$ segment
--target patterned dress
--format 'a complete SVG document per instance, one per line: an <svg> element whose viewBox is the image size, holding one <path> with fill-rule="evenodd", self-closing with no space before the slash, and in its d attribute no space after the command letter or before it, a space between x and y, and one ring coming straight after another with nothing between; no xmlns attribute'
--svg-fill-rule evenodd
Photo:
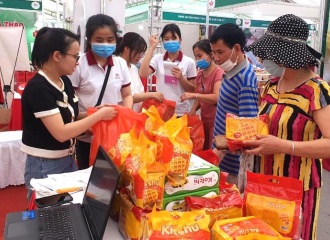
<svg viewBox="0 0 330 240"><path fill-rule="evenodd" d="M311 79L292 90L284 93L278 93L277 88L279 78L273 79L268 82L262 95L262 99L259 114L269 114L270 121L269 124L269 130L270 134L278 137L284 139L296 141L309 141L322 138L320 130L313 118L312 112L325 107L330 104L330 89L328 84L318 77ZM322 160L318 159L294 156L287 154L278 153L273 155L262 156L260 167L260 173L271 175L292 177L303 181L304 190L303 203L303 216L302 239L315 239L320 196Z"/></svg>

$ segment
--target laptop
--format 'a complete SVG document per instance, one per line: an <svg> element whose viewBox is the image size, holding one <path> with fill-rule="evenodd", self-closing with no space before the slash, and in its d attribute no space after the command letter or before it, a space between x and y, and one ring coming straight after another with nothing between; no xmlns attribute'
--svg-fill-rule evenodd
<svg viewBox="0 0 330 240"><path fill-rule="evenodd" d="M88 240L93 239L98 240L102 239L109 217L110 208L116 192L120 174L117 168L104 149L100 145L91 173L83 200L83 204L70 204L45 208L22 212L8 213L6 216L4 235L4 240L51 239L69 239ZM53 220L55 225L51 226L46 224L44 219L47 214L53 218L64 216L64 220L60 221L57 219ZM47 228L53 230L51 234L47 232Z"/></svg>

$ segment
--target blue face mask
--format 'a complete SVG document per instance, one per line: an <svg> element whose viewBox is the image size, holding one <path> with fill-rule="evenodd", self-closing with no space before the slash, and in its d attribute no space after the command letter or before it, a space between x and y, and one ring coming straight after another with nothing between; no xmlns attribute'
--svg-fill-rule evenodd
<svg viewBox="0 0 330 240"><path fill-rule="evenodd" d="M210 62L209 62L205 60L209 57L207 56L206 58L196 61L196 64L198 68L202 69L206 69L210 66Z"/></svg>
<svg viewBox="0 0 330 240"><path fill-rule="evenodd" d="M102 43L91 43L92 51L97 55L102 58L106 58L110 56L115 52L116 48L116 44Z"/></svg>
<svg viewBox="0 0 330 240"><path fill-rule="evenodd" d="M168 51L170 53L177 53L175 52L179 51L180 47L180 42L178 41L164 41L163 43L164 49Z"/></svg>

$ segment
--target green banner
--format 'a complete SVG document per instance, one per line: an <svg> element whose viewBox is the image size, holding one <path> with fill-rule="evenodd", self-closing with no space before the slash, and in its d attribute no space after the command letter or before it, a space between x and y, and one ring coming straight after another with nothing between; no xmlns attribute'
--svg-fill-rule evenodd
<svg viewBox="0 0 330 240"><path fill-rule="evenodd" d="M131 24L144 21L147 20L148 20L148 12L144 12L139 14L131 16L125 18L125 24L128 25L126 24Z"/></svg>
<svg viewBox="0 0 330 240"><path fill-rule="evenodd" d="M35 40L34 34L35 34L36 29L34 25L36 21L36 13L32 12L18 11L13 11L7 10L5 11L0 11L0 27L8 27L23 26L25 27L27 42L29 54L29 57L31 57L32 46ZM14 40L19 42L19 39Z"/></svg>
<svg viewBox="0 0 330 240"><path fill-rule="evenodd" d="M20 10L37 11L42 11L42 2L40 1L34 1L16 0L1 0L0 3L0 9L13 9Z"/></svg>
<svg viewBox="0 0 330 240"><path fill-rule="evenodd" d="M215 8L218 8L228 6L239 4L241 4L249 2L257 2L257 0L212 0L215 1Z"/></svg>
<svg viewBox="0 0 330 240"><path fill-rule="evenodd" d="M163 12L163 20L166 21L173 21L177 22L177 21L181 22L192 23L206 23L206 16L204 15L199 15L185 14L169 12Z"/></svg>
<svg viewBox="0 0 330 240"><path fill-rule="evenodd" d="M228 23L232 23L240 26L242 24L242 20L240 19L233 18L217 17L210 16L209 19L209 24L214 25L219 25Z"/></svg>
<svg viewBox="0 0 330 240"><path fill-rule="evenodd" d="M187 14L168 12L163 12L163 21L186 22L185 23L205 24L206 24L206 16L204 15L197 15ZM209 18L209 23L212 25L218 25L228 23L233 23L239 25L243 22L239 19L233 18L217 17L211 16Z"/></svg>

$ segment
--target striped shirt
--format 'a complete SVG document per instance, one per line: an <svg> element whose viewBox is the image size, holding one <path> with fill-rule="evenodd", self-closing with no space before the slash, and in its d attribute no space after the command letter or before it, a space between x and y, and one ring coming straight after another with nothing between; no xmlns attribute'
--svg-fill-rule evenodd
<svg viewBox="0 0 330 240"><path fill-rule="evenodd" d="M312 112L330 105L330 87L326 82L319 78L315 78L311 79L292 90L284 93L277 92L278 78L270 80L266 85L262 98L262 102L260 108L260 114L269 114L269 134L276 136L280 138L295 141L309 141L322 138L322 134L319 128L313 118ZM320 159L292 156L288 154L277 153L273 155L262 156L260 168L260 172L265 174L279 176L285 176L299 179L303 181L305 191L311 188L321 186L321 176L322 168Z"/></svg>
<svg viewBox="0 0 330 240"><path fill-rule="evenodd" d="M226 114L231 113L241 117L253 117L257 116L258 110L258 100L257 77L251 64L245 59L233 69L225 74L221 85L219 97L217 105L216 115L215 119L214 136L219 135L225 135L226 131ZM235 175L237 175L239 170L239 154L226 153L220 164L220 169L225 172Z"/></svg>

